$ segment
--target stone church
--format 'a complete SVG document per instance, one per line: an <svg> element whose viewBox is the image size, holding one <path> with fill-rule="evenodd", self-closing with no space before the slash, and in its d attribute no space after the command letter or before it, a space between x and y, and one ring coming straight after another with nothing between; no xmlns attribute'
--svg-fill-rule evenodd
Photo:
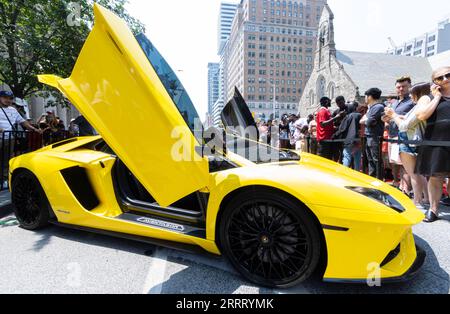
<svg viewBox="0 0 450 314"><path fill-rule="evenodd" d="M320 97L327 96L333 100L341 95L350 101L364 102L364 92L373 87L381 88L384 97L394 94L395 90L395 81L401 76L410 76L414 83L431 81L432 69L450 62L450 51L429 58L398 56L380 53L374 53L343 51L336 50L334 35L334 15L327 4L323 11L319 25L319 33L315 55L314 68L306 85L299 104L300 114L303 117L318 110Z"/></svg>

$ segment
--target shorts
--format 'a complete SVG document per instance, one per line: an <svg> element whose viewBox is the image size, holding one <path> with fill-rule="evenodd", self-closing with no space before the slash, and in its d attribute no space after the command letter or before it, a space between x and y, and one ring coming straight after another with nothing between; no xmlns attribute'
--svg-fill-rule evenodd
<svg viewBox="0 0 450 314"><path fill-rule="evenodd" d="M417 156L418 155L416 146L415 148L407 144L401 143L399 145L399 152L402 153L408 154L413 156ZM407 141L409 140L406 133L402 132L400 132L399 135L399 140L402 141Z"/></svg>

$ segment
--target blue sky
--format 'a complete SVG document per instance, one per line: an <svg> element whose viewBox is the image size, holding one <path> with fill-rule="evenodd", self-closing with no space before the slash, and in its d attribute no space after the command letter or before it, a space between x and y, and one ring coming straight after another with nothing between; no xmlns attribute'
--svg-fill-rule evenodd
<svg viewBox="0 0 450 314"><path fill-rule="evenodd" d="M203 120L207 109L207 63L217 61L217 29L220 0L129 0L127 8L132 15L140 19L146 26L148 36L177 73L188 91ZM405 40L419 35L435 28L438 22L450 14L450 4L449 0L327 0L335 15L335 31L337 48L341 50L348 50L374 52L385 52L390 46L387 38L391 37L398 44ZM240 2L235 0L226 0L230 2Z"/></svg>

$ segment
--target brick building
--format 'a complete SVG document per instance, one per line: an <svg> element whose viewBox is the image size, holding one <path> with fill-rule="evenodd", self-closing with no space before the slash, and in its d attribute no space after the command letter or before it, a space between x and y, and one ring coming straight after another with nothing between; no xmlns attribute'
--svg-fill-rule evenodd
<svg viewBox="0 0 450 314"><path fill-rule="evenodd" d="M274 117L278 118L284 114L294 113L298 112L298 103L303 92L305 84L313 68L314 53L317 35L317 29L322 10L326 2L325 0L286 0L282 1L266 0L242 0L239 5L232 25L230 37L225 47L226 51L224 54L227 58L225 100L230 99L233 95L235 86L239 89L246 100L250 109L256 118L268 120Z"/></svg>

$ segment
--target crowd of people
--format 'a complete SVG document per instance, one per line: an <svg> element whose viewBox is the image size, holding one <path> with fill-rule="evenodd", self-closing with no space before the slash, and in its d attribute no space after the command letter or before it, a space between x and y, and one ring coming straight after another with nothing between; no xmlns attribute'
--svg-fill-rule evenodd
<svg viewBox="0 0 450 314"><path fill-rule="evenodd" d="M283 116L281 121L260 122L258 125L261 141L282 149L294 149L309 152L340 163L357 171L362 171L366 168L369 175L382 180L391 181L394 186L413 198L414 202L419 209L426 210L425 222L433 222L439 219L439 204L450 206L450 198L445 195L449 192L450 159L450 66L437 69L433 72L431 82L424 82L412 85L412 77L402 77L394 82L396 93L382 98L383 93L378 87L371 88L365 92L365 100L362 104L354 101L347 102L341 95L335 99L337 109L330 111L332 100L327 97L320 98L320 108L305 119L295 115ZM272 136L274 128L278 130L279 137Z"/></svg>
<svg viewBox="0 0 450 314"><path fill-rule="evenodd" d="M25 109L20 102L16 100L13 93L9 91L0 91L0 161L2 170L0 184L4 188L6 184L5 180L8 176L8 161L12 157L25 152L39 149L40 147L54 143L69 137L78 136L87 136L96 134L94 130L83 116L72 119L67 127L64 122L60 117L56 116L54 112L48 111L35 120L27 118Z"/></svg>
<svg viewBox="0 0 450 314"><path fill-rule="evenodd" d="M0 91L0 133L27 131L35 132L44 135L44 141L48 141L50 138L55 139L59 138L62 132L68 132L72 136L88 136L96 134L94 130L83 116L80 116L70 121L67 127L62 119L55 115L54 111L48 111L41 115L38 119L34 120L26 117L26 112L22 104L16 101L13 93L9 91Z"/></svg>

